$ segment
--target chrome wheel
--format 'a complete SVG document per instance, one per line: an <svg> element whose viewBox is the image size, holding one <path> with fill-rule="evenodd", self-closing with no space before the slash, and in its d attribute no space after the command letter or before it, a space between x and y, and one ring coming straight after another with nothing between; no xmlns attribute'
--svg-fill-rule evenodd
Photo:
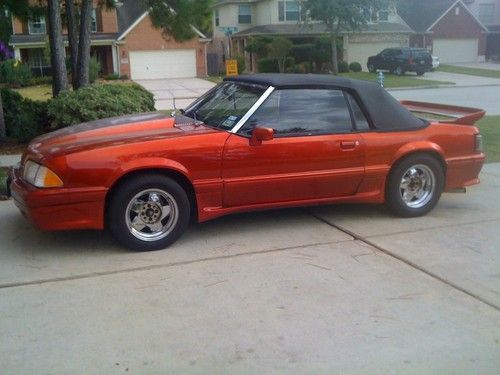
<svg viewBox="0 0 500 375"><path fill-rule="evenodd" d="M432 199L436 185L436 179L434 173L431 168L423 164L417 164L406 170L402 177L399 188L402 200L409 208L419 208L424 206Z"/></svg>
<svg viewBox="0 0 500 375"><path fill-rule="evenodd" d="M148 189L136 194L130 201L125 212L125 217L127 228L132 235L140 240L149 242L156 241L164 238L172 232L178 222L179 214L179 209L176 201L172 195L163 190L157 189Z"/></svg>

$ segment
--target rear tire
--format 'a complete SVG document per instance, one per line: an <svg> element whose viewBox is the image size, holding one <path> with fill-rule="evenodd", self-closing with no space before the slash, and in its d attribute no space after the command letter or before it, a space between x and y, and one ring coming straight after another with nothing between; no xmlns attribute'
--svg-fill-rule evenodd
<svg viewBox="0 0 500 375"><path fill-rule="evenodd" d="M184 189L172 179L160 174L148 174L127 180L112 196L108 207L107 218L108 228L118 242L127 247L137 251L149 251L163 249L175 242L184 232L188 226L190 215L190 205L188 197Z"/></svg>
<svg viewBox="0 0 500 375"><path fill-rule="evenodd" d="M417 76L423 76L425 72L424 70L417 70L416 72Z"/></svg>
<svg viewBox="0 0 500 375"><path fill-rule="evenodd" d="M433 209L439 200L444 187L444 180L445 178L443 168L440 162L432 156L427 154L416 154L411 155L397 163L392 169L388 178L386 190L386 205L395 215L403 217L416 217L424 215Z"/></svg>

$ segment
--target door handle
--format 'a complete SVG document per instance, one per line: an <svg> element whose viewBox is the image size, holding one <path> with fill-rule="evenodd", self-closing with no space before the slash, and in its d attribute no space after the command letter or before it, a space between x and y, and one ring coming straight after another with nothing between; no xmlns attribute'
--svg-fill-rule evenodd
<svg viewBox="0 0 500 375"><path fill-rule="evenodd" d="M359 141L341 141L340 143L341 149L346 150L350 150L356 148L358 145L359 147Z"/></svg>

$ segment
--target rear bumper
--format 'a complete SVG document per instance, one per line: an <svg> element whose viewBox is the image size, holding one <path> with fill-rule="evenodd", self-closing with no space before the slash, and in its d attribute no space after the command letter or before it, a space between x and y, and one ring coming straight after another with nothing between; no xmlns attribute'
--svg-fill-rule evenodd
<svg viewBox="0 0 500 375"><path fill-rule="evenodd" d="M36 225L40 229L49 231L56 230L89 229L103 229L104 225L104 205L106 192L107 190L103 188L79 188L75 189L65 188L61 188L39 189L23 181L18 174L17 170L12 169L8 178L9 186L9 192L13 199L15 204L24 216Z"/></svg>
<svg viewBox="0 0 500 375"><path fill-rule="evenodd" d="M447 173L446 178L445 191L462 188L480 183L479 174L485 162L485 154L482 153L471 156L447 159Z"/></svg>

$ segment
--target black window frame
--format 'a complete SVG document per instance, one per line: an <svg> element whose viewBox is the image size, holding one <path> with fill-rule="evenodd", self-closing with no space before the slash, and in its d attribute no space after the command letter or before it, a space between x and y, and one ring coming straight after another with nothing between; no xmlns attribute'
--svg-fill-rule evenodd
<svg viewBox="0 0 500 375"><path fill-rule="evenodd" d="M252 8L251 4L239 4L238 7L238 24L251 24L252 22ZM246 7L250 10L250 14L240 14L242 7Z"/></svg>
<svg viewBox="0 0 500 375"><path fill-rule="evenodd" d="M289 138L334 135L349 134L364 133L373 131L375 128L371 119L364 105L355 91L340 87L330 86L317 86L315 87L294 87L278 88L271 94L242 126L235 134L247 138L251 138L253 131L258 124L252 125L250 132L244 130L246 125L250 122L254 114L271 99L272 95L279 91L292 90L325 90L340 91L345 101L349 114L351 122L351 130L318 134L307 134L303 133L291 134L276 134L274 138ZM348 96L349 94L356 103L360 109L368 124L369 129L358 129L354 112Z"/></svg>

